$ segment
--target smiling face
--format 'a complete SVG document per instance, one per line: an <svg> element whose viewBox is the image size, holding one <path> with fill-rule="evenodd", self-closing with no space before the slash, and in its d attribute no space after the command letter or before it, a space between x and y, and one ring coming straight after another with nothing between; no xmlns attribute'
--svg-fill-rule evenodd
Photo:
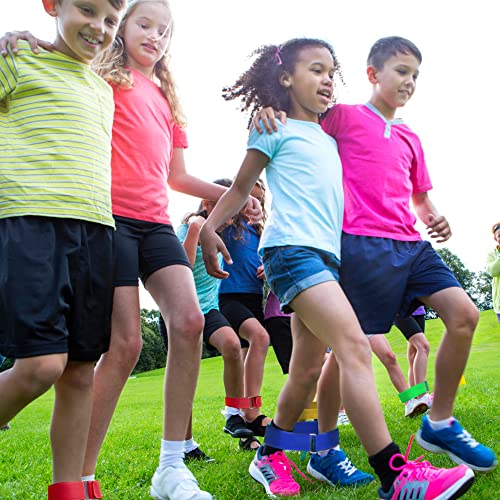
<svg viewBox="0 0 500 500"><path fill-rule="evenodd" d="M57 19L57 35L54 45L58 51L79 61L89 64L107 48L111 45L116 34L123 11L116 8L107 0L56 0L47 2L47 12Z"/></svg>
<svg viewBox="0 0 500 500"><path fill-rule="evenodd" d="M288 117L300 120L318 122L320 113L324 113L333 97L333 80L335 69L333 58L329 50L322 46L309 46L300 50L295 65L293 73L285 72L280 79L281 85L288 89L289 101L290 103Z"/></svg>
<svg viewBox="0 0 500 500"><path fill-rule="evenodd" d="M164 3L153 1L140 2L129 16L125 24L123 35L127 57L127 65L132 68L151 78L155 64L165 55L171 37L172 25L172 21L169 9Z"/></svg>
<svg viewBox="0 0 500 500"><path fill-rule="evenodd" d="M412 54L399 53L388 58L381 69L377 70L373 65L367 68L368 77L373 86L372 98L369 100L386 118L390 119L394 118L396 109L405 105L412 96L416 89L416 84L419 73L420 64L417 58Z"/></svg>

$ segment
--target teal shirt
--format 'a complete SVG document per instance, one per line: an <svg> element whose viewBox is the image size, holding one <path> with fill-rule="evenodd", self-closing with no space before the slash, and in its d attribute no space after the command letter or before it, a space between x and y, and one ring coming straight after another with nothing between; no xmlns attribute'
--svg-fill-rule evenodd
<svg viewBox="0 0 500 500"><path fill-rule="evenodd" d="M195 261L192 270L196 288L196 291L200 307L203 314L207 314L211 309L219 310L218 301L218 291L220 280L209 275L207 272L203 261L201 248L199 244L197 247ZM185 241L188 230L188 224L183 224L178 228L177 235L182 243ZM222 257L219 253L219 265L222 266Z"/></svg>

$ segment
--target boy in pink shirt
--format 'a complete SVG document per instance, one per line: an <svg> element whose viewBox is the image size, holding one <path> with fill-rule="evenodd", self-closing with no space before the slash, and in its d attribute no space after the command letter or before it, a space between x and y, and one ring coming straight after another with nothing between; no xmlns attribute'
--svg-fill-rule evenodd
<svg viewBox="0 0 500 500"><path fill-rule="evenodd" d="M334 105L322 122L323 130L336 139L343 166L344 210L340 282L357 315L366 335L388 333L397 315L407 316L422 304L432 307L443 321L446 328L436 359L434 403L428 415L424 415L421 428L417 434L417 442L428 451L447 454L455 463L463 463L478 471L491 471L498 464L494 452L476 441L452 416L454 402L459 382L469 355L473 336L479 317L478 310L428 241L423 241L414 226L416 219L410 210L410 198L417 215L427 227L428 234L439 243L446 241L452 236L449 224L438 212L429 198L428 191L432 188L419 138L395 114L397 109L404 106L414 93L422 57L418 48L410 41L400 37L387 37L377 41L369 52L367 74L373 89L371 99L366 105ZM264 123L267 130L272 131L269 123ZM370 460L371 464L377 472L377 464Z"/></svg>

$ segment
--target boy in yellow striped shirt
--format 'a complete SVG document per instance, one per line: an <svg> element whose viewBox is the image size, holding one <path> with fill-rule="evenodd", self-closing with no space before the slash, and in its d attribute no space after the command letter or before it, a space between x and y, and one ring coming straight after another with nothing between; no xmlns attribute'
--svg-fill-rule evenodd
<svg viewBox="0 0 500 500"><path fill-rule="evenodd" d="M111 211L110 180L111 135L113 114L112 89L91 70L90 63L112 44L127 0L43 0L45 11L57 20L57 34L53 52L41 51L34 55L26 42L20 42L16 57L10 52L0 59L0 352L17 360L12 368L0 374L0 426L8 422L27 405L54 385L55 403L51 428L51 441L53 456L53 483L48 490L49 500L102 498L98 482L82 483L81 475L92 406L93 363L108 349L112 300L112 234L114 225Z"/></svg>

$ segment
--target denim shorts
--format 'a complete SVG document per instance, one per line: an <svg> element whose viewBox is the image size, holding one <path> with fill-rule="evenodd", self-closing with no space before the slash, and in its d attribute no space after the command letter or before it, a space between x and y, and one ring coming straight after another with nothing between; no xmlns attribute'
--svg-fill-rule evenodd
<svg viewBox="0 0 500 500"><path fill-rule="evenodd" d="M278 299L283 312L289 313L294 311L289 305L299 293L318 284L329 281L339 281L340 260L332 253L310 247L298 246L265 247L262 259L266 278L271 289Z"/></svg>
<svg viewBox="0 0 500 500"><path fill-rule="evenodd" d="M357 316L362 328L366 334L386 333L390 330L397 315L406 317L422 304L419 299L450 287L461 287L451 271L444 263L428 241L402 241L385 238L353 235L342 233L342 263L340 275L340 283Z"/></svg>

